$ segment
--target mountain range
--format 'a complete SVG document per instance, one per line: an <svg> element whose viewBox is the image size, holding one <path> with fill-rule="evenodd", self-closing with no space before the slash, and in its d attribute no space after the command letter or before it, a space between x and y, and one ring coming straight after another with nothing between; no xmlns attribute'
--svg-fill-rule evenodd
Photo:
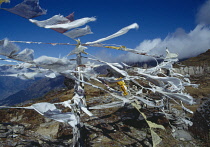
<svg viewBox="0 0 210 147"><path fill-rule="evenodd" d="M11 66L3 65L4 66L0 66L0 75L1 75L3 76L0 76L0 100L2 100L10 96L11 95L16 93L21 90L25 89L37 80L38 79L32 80L24 80L14 77L5 76L3 75L9 74L10 74L9 70L11 69Z"/></svg>
<svg viewBox="0 0 210 147"><path fill-rule="evenodd" d="M14 90L12 95L11 93L8 97L1 100L0 101L0 105L5 105L9 106L21 103L25 101L30 100L34 98L37 98L42 96L48 92L54 89L65 87L64 82L64 78L63 76L59 76L59 77L53 79L47 78L37 79L33 81L31 80L22 80L17 78L11 77L4 77L6 78L4 82L2 79L0 86L0 87L4 87L4 88L0 90L2 91L6 90L8 95L12 90ZM7 88L10 88L8 91Z"/></svg>

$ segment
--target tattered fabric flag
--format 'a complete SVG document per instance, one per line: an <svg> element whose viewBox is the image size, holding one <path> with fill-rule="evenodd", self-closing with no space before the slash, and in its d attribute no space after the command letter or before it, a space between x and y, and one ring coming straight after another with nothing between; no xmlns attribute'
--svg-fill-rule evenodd
<svg viewBox="0 0 210 147"><path fill-rule="evenodd" d="M128 75L128 73L126 71L122 70L117 67L116 66L116 65L112 63L104 62L106 64L110 67L115 71L119 73L121 75L125 77L129 76Z"/></svg>
<svg viewBox="0 0 210 147"><path fill-rule="evenodd" d="M5 56L10 57L15 54L15 53L19 51L19 48L14 44L8 41L10 40L7 39L3 39L5 40L0 40L0 55L4 55Z"/></svg>
<svg viewBox="0 0 210 147"><path fill-rule="evenodd" d="M48 25L48 24L43 27L48 28L58 28L69 29L67 30L79 27L84 25L89 22L94 21L96 21L96 18L94 17L86 17L84 18L79 19L72 21L74 22L70 22L62 24Z"/></svg>
<svg viewBox="0 0 210 147"><path fill-rule="evenodd" d="M184 93L174 93L166 92L158 90L156 91L160 93L161 93L166 96L173 99L177 99L182 101L183 102L187 104L190 104L191 105L195 103L193 99L193 97L188 94Z"/></svg>
<svg viewBox="0 0 210 147"><path fill-rule="evenodd" d="M33 62L34 56L34 50L30 49L24 49L24 50L17 54L18 55L14 55L10 58L20 61L29 62Z"/></svg>
<svg viewBox="0 0 210 147"><path fill-rule="evenodd" d="M65 17L68 19L72 22L73 20L74 22L74 12Z"/></svg>
<svg viewBox="0 0 210 147"><path fill-rule="evenodd" d="M66 29L58 28L51 28L51 29L60 33L63 33L69 30ZM66 18L71 22L74 21L74 12L65 17ZM61 22L60 21L60 23L61 23ZM65 23L65 22L64 21L64 23Z"/></svg>
<svg viewBox="0 0 210 147"><path fill-rule="evenodd" d="M70 55L82 53L87 54L84 50L88 48L87 47L80 45L79 45L75 47L75 49L70 52L67 56L71 56Z"/></svg>
<svg viewBox="0 0 210 147"><path fill-rule="evenodd" d="M54 73L49 73L45 75L45 77L52 78L56 78L56 74Z"/></svg>
<svg viewBox="0 0 210 147"><path fill-rule="evenodd" d="M28 19L36 17L42 15L46 14L46 10L43 10L39 5L39 0L24 0L23 2L19 4L12 8L2 8L2 9L10 12L25 18Z"/></svg>
<svg viewBox="0 0 210 147"><path fill-rule="evenodd" d="M20 73L8 74L4 75L6 74L2 75L0 75L0 76L9 77L14 77L19 78L23 80L33 79L34 81L35 76L36 76L40 73L34 72L31 72L27 73Z"/></svg>
<svg viewBox="0 0 210 147"><path fill-rule="evenodd" d="M76 65L72 64L67 58L60 58L62 59L58 58L45 56L42 56L34 60L35 64L43 68L53 70L51 71L58 72L65 72L63 71L74 69Z"/></svg>
<svg viewBox="0 0 210 147"><path fill-rule="evenodd" d="M30 19L28 20L40 27L49 28L61 28L67 30L82 26L83 25L91 21L95 21L97 19L93 17L88 18L90 17L83 18L76 20L75 20L72 22L68 19L67 18L62 16L63 15L56 15L46 20L40 21L32 19Z"/></svg>
<svg viewBox="0 0 210 147"><path fill-rule="evenodd" d="M173 77L162 77L150 75L142 73L139 72L139 74L143 77L144 77L149 81L156 85L157 86L162 87L162 88L166 86L166 85L170 86L170 88L174 87L173 88L173 89L171 89L172 90L174 89L174 90L182 90L183 88L182 82L179 78ZM168 90L171 90L169 89L168 87Z"/></svg>
<svg viewBox="0 0 210 147"><path fill-rule="evenodd" d="M178 58L178 54L174 53L171 53L166 47L166 53L167 53L165 58L168 59L174 58Z"/></svg>
<svg viewBox="0 0 210 147"><path fill-rule="evenodd" d="M99 39L95 41L91 42L87 42L86 44L94 44L99 43L104 41L109 40L116 37L120 36L126 33L131 29L138 29L139 27L137 23L134 23L128 26L123 28L117 32L107 37Z"/></svg>
<svg viewBox="0 0 210 147"><path fill-rule="evenodd" d="M11 60L0 58L0 60L7 62L13 63L11 62L16 63L18 64L19 62Z"/></svg>
<svg viewBox="0 0 210 147"><path fill-rule="evenodd" d="M34 79L37 74L40 74L37 72L29 72L27 73L23 73L17 74L17 78L18 77L21 79Z"/></svg>
<svg viewBox="0 0 210 147"><path fill-rule="evenodd" d="M27 107L12 107L4 106L0 107L1 108L13 108L30 109L34 109L36 111L40 114L51 119L55 120L59 122L63 122L67 123L74 128L75 128L78 123L74 113L69 112L63 113L61 109L56 108L55 104L47 103L48 102L43 102L41 103L37 103Z"/></svg>
<svg viewBox="0 0 210 147"><path fill-rule="evenodd" d="M76 119L74 114L70 112L63 113L61 110L56 108L54 104L46 103L48 102L42 102L44 103L40 103L34 104L27 108L31 108L35 110L42 115L44 115L46 117L50 118L59 122L66 122L72 126L73 127L75 127L78 123Z"/></svg>
<svg viewBox="0 0 210 147"><path fill-rule="evenodd" d="M0 5L3 3L10 3L10 0L0 0Z"/></svg>
<svg viewBox="0 0 210 147"><path fill-rule="evenodd" d="M92 116L94 115L89 111L85 105L84 94L83 94L80 96L77 94L76 93L72 99L74 102L74 104L80 108L81 108L81 110L85 112L87 115ZM66 101L63 103L67 103L70 101ZM80 86L81 90L82 90L82 89ZM72 108L70 107L69 107L70 109Z"/></svg>
<svg viewBox="0 0 210 147"><path fill-rule="evenodd" d="M123 107L125 103L122 101L117 101L115 102L114 102L106 104L100 105L89 107L89 109L104 109L116 107Z"/></svg>
<svg viewBox="0 0 210 147"><path fill-rule="evenodd" d="M143 103L148 105L149 106L158 108L159 106L159 108L164 106L163 101L164 100L159 100L160 104L158 105L157 106L156 101L150 101L138 96L135 96L135 98L143 102Z"/></svg>
<svg viewBox="0 0 210 147"><path fill-rule="evenodd" d="M69 37L75 39L73 38L78 38L84 36L88 34L93 34L93 32L91 32L91 30L89 26L87 25L86 27L82 28L77 28L65 33L62 33L65 35Z"/></svg>
<svg viewBox="0 0 210 147"><path fill-rule="evenodd" d="M71 21L65 17L61 15L54 15L54 16L46 20L40 21L32 19L29 19L29 21L35 24L40 27L44 27L48 25L53 25L66 23Z"/></svg>
<svg viewBox="0 0 210 147"><path fill-rule="evenodd" d="M72 112L68 112L64 113L61 109L56 108L55 104L47 103L48 102L45 102L41 103L37 103L27 107L16 107L0 106L0 110L2 108L16 108L29 109L33 109L43 116L54 120L59 122L68 123L72 128L73 126L73 145L74 147L77 141L78 143L78 141L80 137L80 131L78 127L80 122L79 121L78 117L73 113Z"/></svg>

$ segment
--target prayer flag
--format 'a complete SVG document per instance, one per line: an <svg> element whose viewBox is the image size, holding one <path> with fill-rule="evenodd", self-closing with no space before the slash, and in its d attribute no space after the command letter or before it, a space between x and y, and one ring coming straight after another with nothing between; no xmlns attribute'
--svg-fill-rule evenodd
<svg viewBox="0 0 210 147"><path fill-rule="evenodd" d="M74 17L73 13L69 15L66 17L61 16L63 15L55 15L52 17L46 20L40 21L32 19L29 19L29 21L35 24L40 27L49 28L59 32L62 33L66 32L68 30L82 26L89 22L94 21L97 19L94 17L87 17L72 21L70 20L73 20L73 15ZM84 33L84 30L87 30L87 33L91 33L91 31L88 31L89 28L88 27L84 29L83 30Z"/></svg>
<svg viewBox="0 0 210 147"><path fill-rule="evenodd" d="M58 28L69 29L67 30L79 27L84 25L89 22L94 21L97 19L94 17L86 17L84 18L83 18L75 20L72 22L68 21L70 22L60 24L50 25L46 25L43 27L48 28Z"/></svg>
<svg viewBox="0 0 210 147"><path fill-rule="evenodd" d="M88 25L86 27L82 28L77 28L65 33L62 33L65 35L69 37L74 39L75 38L81 37L86 35L89 34L93 34L93 33Z"/></svg>
<svg viewBox="0 0 210 147"><path fill-rule="evenodd" d="M67 29L57 28L53 28L51 29L60 33L65 33L63 32L69 31ZM71 22L74 21L74 12L65 17L66 18Z"/></svg>
<svg viewBox="0 0 210 147"><path fill-rule="evenodd" d="M18 55L14 55L10 58L20 61L29 62L33 62L34 56L34 50L30 49L24 49L24 50L17 54Z"/></svg>
<svg viewBox="0 0 210 147"><path fill-rule="evenodd" d="M39 5L39 0L24 0L23 2L19 4L12 8L2 8L2 9L10 12L20 16L28 19L36 17L41 15L46 14L46 10L43 10Z"/></svg>
<svg viewBox="0 0 210 147"><path fill-rule="evenodd" d="M3 39L5 40L0 40L0 55L4 55L5 56L10 57L15 54L15 53L19 51L19 49L15 44L11 43L10 43L8 39Z"/></svg>
<svg viewBox="0 0 210 147"><path fill-rule="evenodd" d="M88 42L85 44L94 44L99 43L104 41L109 40L116 37L120 36L126 33L131 29L138 29L139 27L137 23L134 23L128 26L123 28L117 32L111 35L104 38L102 38L92 42Z"/></svg>

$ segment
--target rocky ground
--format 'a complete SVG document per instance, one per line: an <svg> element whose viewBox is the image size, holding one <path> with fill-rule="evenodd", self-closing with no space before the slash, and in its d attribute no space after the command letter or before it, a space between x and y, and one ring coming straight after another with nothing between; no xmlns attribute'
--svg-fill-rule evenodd
<svg viewBox="0 0 210 147"><path fill-rule="evenodd" d="M92 111L96 118L91 118L83 114L82 117L82 121L84 125L82 133L83 141L85 146L98 147L121 146L125 146L129 147L133 146L152 147L152 144L150 131L145 121L138 111L130 105L123 108L116 108L97 110ZM72 137L72 129L66 124L60 123L43 117L33 110L15 109L2 109L0 119L1 120L0 127L0 147L13 146L21 147L32 146L50 147L55 146L65 147L71 145ZM177 129L174 133L173 129L169 126L169 121L163 116L156 113L154 109L149 108L144 110L144 112L147 116L149 120L158 124L162 124L167 130L156 129L157 134L162 138L162 142L157 146L164 147L170 146L181 147L208 146L207 138L203 140L199 139L200 136L193 135L193 132L188 130L188 126L181 124L176 125ZM45 101L52 102L57 102L66 100L73 95L73 90L65 90L49 92L45 97L36 100L36 102L41 102ZM102 104L112 102L113 98L105 96L101 90L91 90L86 87L87 91L90 96L87 102L89 106L93 106L96 104ZM185 114L180 108L172 108L172 112L175 117ZM195 111L202 101L198 100L199 104L189 109ZM196 130L203 129L198 127L202 124L196 124ZM194 117L189 115L188 118L191 119ZM101 94L101 97L93 98L97 96ZM198 99L202 99L201 94ZM194 128L190 129L194 131Z"/></svg>
<svg viewBox="0 0 210 147"><path fill-rule="evenodd" d="M139 112L134 109L130 106L127 106L126 109L121 109L103 110L96 112L98 119L90 119L84 115L83 120L86 129L82 131L83 140L85 145L88 146L100 147L102 146L106 147L113 146L147 146L152 147L150 131L146 123L141 115L139 115ZM33 124L29 121L20 120L20 118L12 116L10 122L11 123L1 123L0 126L1 147L10 146L24 147L27 146L42 146L46 147L51 146L71 146L72 132L71 128L67 125L50 120L42 117L37 114L30 114L33 115L37 115L34 117L30 117L30 119L38 119L39 123L37 122ZM148 111L149 112L145 112L151 121L162 124L166 127L166 130L155 130L158 134L163 140L159 146L163 147L168 146L187 146L191 147L199 145L199 142L193 138L191 134L186 130L185 131L186 126L181 123L175 133L172 133L171 129L168 125L168 121L162 116L152 114ZM29 112L25 112L23 117L27 117ZM16 111L16 115L23 112L18 111L20 112Z"/></svg>

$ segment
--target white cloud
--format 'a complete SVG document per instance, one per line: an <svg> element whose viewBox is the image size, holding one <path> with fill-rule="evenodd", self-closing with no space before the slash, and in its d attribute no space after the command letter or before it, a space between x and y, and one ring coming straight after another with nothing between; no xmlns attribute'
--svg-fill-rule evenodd
<svg viewBox="0 0 210 147"><path fill-rule="evenodd" d="M140 51L145 52L145 51L151 54L165 55L165 51L166 47L170 50L170 52L178 53L179 55L179 59L195 56L206 51L206 50L210 49L210 27L203 25L197 25L194 30L193 30L188 33L185 32L182 28L178 28L174 33L170 34L164 39L157 38L152 40L145 40L139 44L136 48L136 49ZM151 59L151 58L141 56L133 54L134 53L129 53L125 55L121 55L118 59L125 62L129 61L132 62L143 61Z"/></svg>
<svg viewBox="0 0 210 147"><path fill-rule="evenodd" d="M199 11L196 16L196 22L199 24L204 24L209 25L210 23L210 0L207 1L203 4L199 10Z"/></svg>
<svg viewBox="0 0 210 147"><path fill-rule="evenodd" d="M106 50L107 49L102 49L98 51L93 55L96 56L98 59L108 62L112 61L110 62L116 62L116 61L115 57L116 58L114 55L113 56L111 52Z"/></svg>

